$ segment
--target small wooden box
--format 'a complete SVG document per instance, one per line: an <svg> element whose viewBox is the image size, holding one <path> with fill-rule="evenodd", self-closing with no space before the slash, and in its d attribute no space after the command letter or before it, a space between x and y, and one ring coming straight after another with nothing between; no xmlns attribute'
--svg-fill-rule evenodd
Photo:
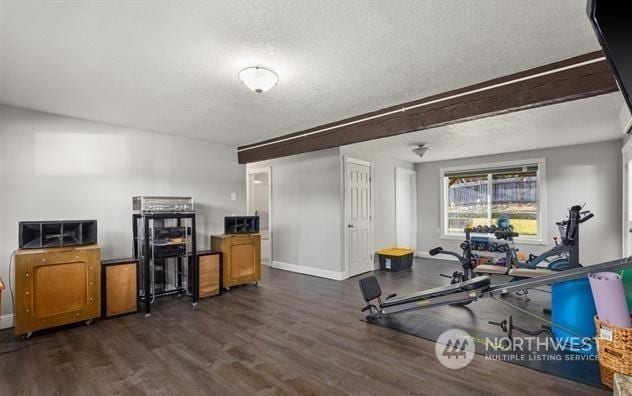
<svg viewBox="0 0 632 396"><path fill-rule="evenodd" d="M18 335L62 325L91 320L100 316L100 248L96 245L86 245L88 246L18 250L15 257L15 334Z"/></svg>
<svg viewBox="0 0 632 396"><path fill-rule="evenodd" d="M226 288L238 285L258 282L261 278L261 241L260 234L225 234L223 235L211 236L211 245L213 251L217 251L222 253L222 287Z"/></svg>
<svg viewBox="0 0 632 396"><path fill-rule="evenodd" d="M202 251L197 253L198 266L199 270L199 297L202 298L219 295L222 287L221 282L222 253L209 251Z"/></svg>
<svg viewBox="0 0 632 396"><path fill-rule="evenodd" d="M127 259L107 260L102 261L102 317L110 317L130 313L138 312L138 261L132 258Z"/></svg>

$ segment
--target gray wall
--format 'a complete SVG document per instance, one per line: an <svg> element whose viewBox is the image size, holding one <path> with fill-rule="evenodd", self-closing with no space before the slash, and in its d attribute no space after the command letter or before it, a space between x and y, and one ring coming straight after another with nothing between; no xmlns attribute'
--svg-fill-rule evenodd
<svg viewBox="0 0 632 396"><path fill-rule="evenodd" d="M10 253L18 247L18 221L24 220L67 219L97 219L103 258L128 257L132 254L131 215L131 198L135 195L189 195L194 198L198 211L197 219L199 248L209 247L209 235L223 232L223 216L245 213L245 167L237 164L235 149L198 140L135 130L11 107L0 106L0 276L7 282ZM4 295L2 313L11 313L10 299ZM230 192L237 193L237 201L230 201Z"/></svg>
<svg viewBox="0 0 632 396"><path fill-rule="evenodd" d="M414 164L360 151L351 145L336 149L325 150L256 163L248 165L248 169L272 167L272 241L272 266L324 276L337 276L320 270L335 272L340 277L344 276L344 250L342 234L344 229L343 172L343 156L349 156L374 163L374 205L375 225L374 245L376 249L395 245L395 166L414 170ZM289 263L292 267L284 266Z"/></svg>
<svg viewBox="0 0 632 396"><path fill-rule="evenodd" d="M442 246L446 249L458 249L459 240L440 239L440 168L445 167L480 164L525 159L546 158L547 246L527 245L518 246L521 250L536 254L553 246L553 236L559 235L554 223L564 216L571 205L587 203L586 208L594 212L595 217L582 225L581 234L580 261L586 265L622 257L622 251L622 181L621 140L488 156L417 164L418 220L418 250L426 252L433 247Z"/></svg>
<svg viewBox="0 0 632 396"><path fill-rule="evenodd" d="M331 149L249 164L248 169L271 167L272 193L272 258L273 262L298 266L339 273L342 271L341 260L340 175L340 165L338 149Z"/></svg>

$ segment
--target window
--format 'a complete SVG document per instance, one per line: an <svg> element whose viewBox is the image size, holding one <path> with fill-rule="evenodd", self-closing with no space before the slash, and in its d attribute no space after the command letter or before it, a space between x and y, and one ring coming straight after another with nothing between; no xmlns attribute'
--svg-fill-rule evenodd
<svg viewBox="0 0 632 396"><path fill-rule="evenodd" d="M466 226L489 226L496 223L501 215L507 215L516 232L520 234L520 242L537 241L544 241L542 234L543 227L540 206L543 201L542 196L544 189L543 180L544 159L498 164L486 165L482 167L448 168L441 170L443 189L443 212L442 235L463 237L463 231Z"/></svg>

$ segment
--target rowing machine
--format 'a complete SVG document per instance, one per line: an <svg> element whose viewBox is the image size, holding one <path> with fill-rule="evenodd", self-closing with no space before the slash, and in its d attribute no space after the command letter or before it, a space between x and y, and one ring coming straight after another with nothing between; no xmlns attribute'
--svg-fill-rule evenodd
<svg viewBox="0 0 632 396"><path fill-rule="evenodd" d="M359 280L359 283L362 294L367 304L361 311L370 311L366 319L371 320L387 315L423 308L427 308L451 304L462 304L471 302L476 300L489 290L491 281L489 277L483 276L466 281L441 287L426 290L415 293L409 296L397 297L398 296L387 297L385 301L381 301L382 292L377 279L374 275ZM377 300L377 305L371 302Z"/></svg>
<svg viewBox="0 0 632 396"><path fill-rule="evenodd" d="M495 297L520 290L533 288L586 277L589 273L604 272L614 272L632 266L632 256L630 257L585 267L581 267L534 278L510 282L495 286L491 286L491 279L486 276L479 276L467 281L427 290L417 292L408 296L389 296L385 301L381 301L382 292L376 277L372 276L360 279L359 283L366 305L361 311L370 311L367 317L367 321L390 315L413 310L431 308L444 305L461 304L468 302L473 302L483 297L489 297L501 301ZM507 304L517 309L522 309L505 302ZM377 305L371 302L377 299Z"/></svg>

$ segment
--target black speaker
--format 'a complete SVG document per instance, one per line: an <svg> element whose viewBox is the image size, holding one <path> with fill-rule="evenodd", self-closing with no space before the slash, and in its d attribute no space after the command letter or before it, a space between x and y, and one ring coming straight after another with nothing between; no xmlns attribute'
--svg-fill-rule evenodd
<svg viewBox="0 0 632 396"><path fill-rule="evenodd" d="M36 248L41 248L42 244L42 223L20 222L19 227L19 246L21 249Z"/></svg>
<svg viewBox="0 0 632 396"><path fill-rule="evenodd" d="M225 234L238 234L259 233L259 216L228 216L224 218L224 230Z"/></svg>
<svg viewBox="0 0 632 396"><path fill-rule="evenodd" d="M70 246L87 245L97 243L97 220L81 220L79 221L23 221L19 223L19 249L31 249Z"/></svg>

